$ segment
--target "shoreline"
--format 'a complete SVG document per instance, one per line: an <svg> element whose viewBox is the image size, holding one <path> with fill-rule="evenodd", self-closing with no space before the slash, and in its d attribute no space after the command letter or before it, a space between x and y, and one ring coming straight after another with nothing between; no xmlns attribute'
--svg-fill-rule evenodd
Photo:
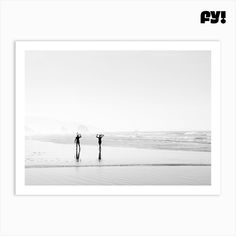
<svg viewBox="0 0 236 236"><path fill-rule="evenodd" d="M211 152L193 152L166 150L154 150L130 148L103 147L102 152L102 160L98 162L98 149L94 146L86 146L86 148L82 148L79 162L76 161L73 145L56 144L51 142L29 141L26 144L27 156L25 160L25 180L27 185L151 185L209 185L211 182Z"/></svg>

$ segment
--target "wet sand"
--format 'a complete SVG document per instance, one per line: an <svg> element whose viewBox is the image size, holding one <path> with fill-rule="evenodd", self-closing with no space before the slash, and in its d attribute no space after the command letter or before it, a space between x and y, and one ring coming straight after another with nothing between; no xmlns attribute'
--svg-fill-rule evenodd
<svg viewBox="0 0 236 236"><path fill-rule="evenodd" d="M26 157L25 180L26 185L207 185L211 184L211 152L206 152L184 151L162 150L112 147L102 147L102 161L98 162L98 150L97 146L82 145L81 158L79 163L75 161L74 145L66 144L57 144L49 142L31 141L27 141L26 147L27 155Z"/></svg>
<svg viewBox="0 0 236 236"><path fill-rule="evenodd" d="M29 185L210 185L211 181L211 173L210 166L138 166L134 167L127 166L123 167L63 167L55 168L51 167L47 168L26 168L26 184Z"/></svg>

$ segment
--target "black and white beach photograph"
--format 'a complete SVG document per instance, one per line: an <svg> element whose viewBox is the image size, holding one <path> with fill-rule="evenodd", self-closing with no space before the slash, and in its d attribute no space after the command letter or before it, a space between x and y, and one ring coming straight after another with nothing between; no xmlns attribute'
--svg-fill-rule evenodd
<svg viewBox="0 0 236 236"><path fill-rule="evenodd" d="M211 185L211 52L206 50L36 50L26 50L25 56L25 185Z"/></svg>

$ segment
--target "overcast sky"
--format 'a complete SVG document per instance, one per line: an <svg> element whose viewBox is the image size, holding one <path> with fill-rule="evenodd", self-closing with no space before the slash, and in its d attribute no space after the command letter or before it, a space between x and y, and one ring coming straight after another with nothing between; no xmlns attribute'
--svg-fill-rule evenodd
<svg viewBox="0 0 236 236"><path fill-rule="evenodd" d="M26 56L26 115L65 121L74 121L80 124L93 126L102 131L116 131L145 130L149 131L168 130L210 130L210 72L211 56L210 51L82 51L27 51Z"/></svg>

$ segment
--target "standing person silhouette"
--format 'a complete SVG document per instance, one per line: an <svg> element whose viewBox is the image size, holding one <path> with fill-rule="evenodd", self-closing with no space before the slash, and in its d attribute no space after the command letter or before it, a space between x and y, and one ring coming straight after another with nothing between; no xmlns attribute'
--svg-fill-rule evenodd
<svg viewBox="0 0 236 236"><path fill-rule="evenodd" d="M76 145L76 160L79 161L80 153L81 149L80 144L80 138L82 137L80 133L79 135L78 132L77 132L74 142ZM78 146L79 148L79 154L78 151Z"/></svg>
<svg viewBox="0 0 236 236"><path fill-rule="evenodd" d="M102 138L105 136L102 134L98 134L97 133L96 138L98 138L99 149L99 153L98 160L101 161L101 150Z"/></svg>

